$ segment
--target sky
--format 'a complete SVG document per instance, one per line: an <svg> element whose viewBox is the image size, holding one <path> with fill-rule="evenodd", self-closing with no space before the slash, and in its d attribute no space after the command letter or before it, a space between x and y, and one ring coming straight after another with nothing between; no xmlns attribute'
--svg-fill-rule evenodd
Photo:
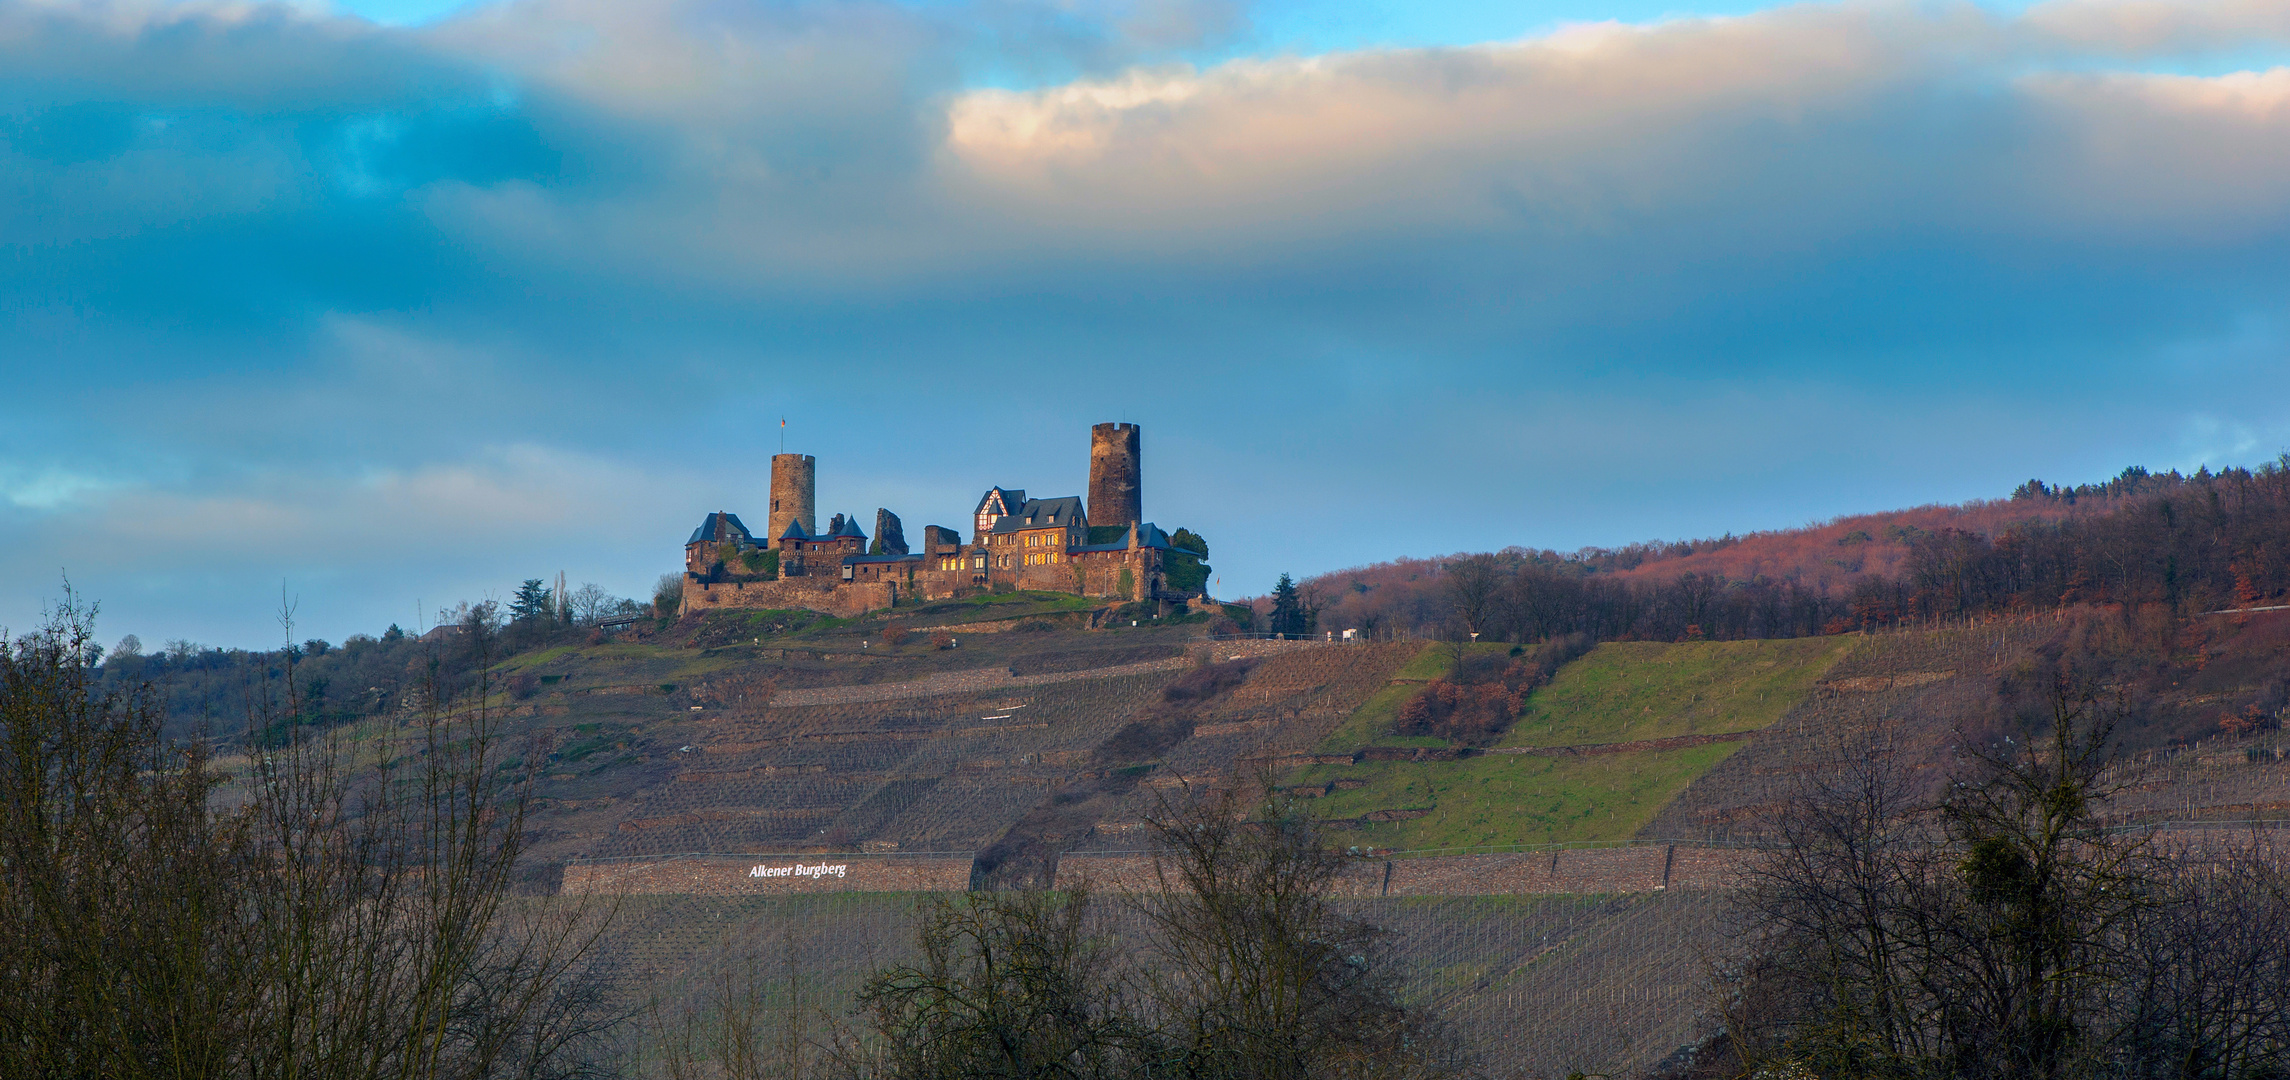
<svg viewBox="0 0 2290 1080"><path fill-rule="evenodd" d="M892 508L908 526L961 525L987 485L1081 493L1092 422L1143 425L1145 516L1207 537L1222 596L1262 593L1277 575L1512 545L1558 549L1789 527L1846 513L2005 495L2018 482L2269 461L2290 446L2290 5L2277 0L2051 0L2030 4L1307 3L1302 0L361 0L340 4L0 0L0 626L28 630L65 582L102 605L104 633L259 648L292 633L338 641L556 576L644 596L709 510L762 520L772 452L817 455L820 516Z"/></svg>

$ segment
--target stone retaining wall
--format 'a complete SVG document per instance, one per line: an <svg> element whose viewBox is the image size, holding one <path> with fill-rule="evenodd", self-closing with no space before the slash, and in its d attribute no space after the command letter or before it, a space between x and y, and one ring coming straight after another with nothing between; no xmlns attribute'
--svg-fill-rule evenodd
<svg viewBox="0 0 2290 1080"><path fill-rule="evenodd" d="M1654 845L1617 848L1364 860L1345 866L1334 891L1346 897L1516 895L1641 892L1662 889L1719 889L1733 886L1747 854L1738 850ZM564 870L563 893L729 895L810 892L956 892L969 888L973 859L966 855L809 855L687 856L571 864ZM1136 854L1094 855L1074 853L1060 857L1055 884L1061 889L1086 884L1101 892L1147 891L1158 887L1152 856Z"/></svg>
<svg viewBox="0 0 2290 1080"><path fill-rule="evenodd" d="M1665 845L1614 848L1366 860L1348 866L1335 885L1337 894L1349 896L1444 896L1643 892L1666 888L1713 889L1734 885L1747 853L1735 850ZM1152 857L1138 854L1104 855L1070 854L1060 857L1056 881L1060 888L1083 884L1102 891L1139 891L1157 887Z"/></svg>
<svg viewBox="0 0 2290 1080"><path fill-rule="evenodd" d="M568 864L566 868L561 893L729 895L817 892L947 892L967 889L974 859L968 855L891 856L838 854L808 855L694 856Z"/></svg>

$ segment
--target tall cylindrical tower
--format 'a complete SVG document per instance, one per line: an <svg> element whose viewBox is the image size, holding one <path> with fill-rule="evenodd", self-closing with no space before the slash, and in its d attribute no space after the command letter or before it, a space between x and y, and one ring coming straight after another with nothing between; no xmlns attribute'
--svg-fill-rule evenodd
<svg viewBox="0 0 2290 1080"><path fill-rule="evenodd" d="M1090 526L1128 526L1140 522L1140 428L1130 423L1100 423L1092 427L1090 479L1086 512Z"/></svg>
<svg viewBox="0 0 2290 1080"><path fill-rule="evenodd" d="M767 546L777 548L781 537L790 522L801 522L806 532L816 533L815 458L810 455L783 453L772 457Z"/></svg>

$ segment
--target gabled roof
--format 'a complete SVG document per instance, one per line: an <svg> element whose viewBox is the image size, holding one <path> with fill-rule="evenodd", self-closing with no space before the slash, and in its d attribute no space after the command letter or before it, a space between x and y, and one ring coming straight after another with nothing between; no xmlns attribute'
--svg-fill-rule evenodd
<svg viewBox="0 0 2290 1080"><path fill-rule="evenodd" d="M735 515L720 511L708 515L687 541L687 545L707 542L728 540L752 543L752 536Z"/></svg>
<svg viewBox="0 0 2290 1080"><path fill-rule="evenodd" d="M788 527L778 539L783 540L812 540L812 536L804 527L800 519L791 519Z"/></svg>
<svg viewBox="0 0 2290 1080"><path fill-rule="evenodd" d="M974 513L985 513L997 494L1002 496L1003 513L1011 513L1022 507L1026 500L1025 492L1021 489L1008 489L997 486L990 487L982 497Z"/></svg>
<svg viewBox="0 0 2290 1080"><path fill-rule="evenodd" d="M1058 498L1031 500L1020 510L999 519L991 531L998 534L1033 529L1060 527L1080 527L1086 525L1086 516L1081 498L1076 495Z"/></svg>

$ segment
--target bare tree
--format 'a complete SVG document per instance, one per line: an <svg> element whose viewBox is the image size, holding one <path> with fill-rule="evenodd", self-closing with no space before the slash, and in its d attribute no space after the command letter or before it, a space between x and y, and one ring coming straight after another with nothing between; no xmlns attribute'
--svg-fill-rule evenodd
<svg viewBox="0 0 2290 1080"><path fill-rule="evenodd" d="M0 996L0 1073L8 1076L418 1078L554 1077L584 1072L588 1046L613 1022L593 951L611 907L512 895L536 754L514 755L485 708L484 677L464 701L440 690L411 741L297 741L253 755L241 785L227 788L203 740L171 744L160 739L161 711L147 687L127 695L98 693L83 661L94 614L69 596L40 632L0 648L0 910L0 969L10 972L10 993ZM277 697L258 697L249 709L252 732L274 731L301 710L291 669ZM210 798L216 790L236 794L235 806Z"/></svg>
<svg viewBox="0 0 2290 1080"><path fill-rule="evenodd" d="M903 1078L1020 1077L1248 1080L1462 1077L1471 1072L1458 1043L1437 1021L1401 1002L1398 972L1379 930L1341 914L1328 897L1345 859L1324 845L1308 818L1271 799L1253 803L1229 792L1181 807L1164 806L1151 822L1158 849L1156 878L1143 892L1113 904L1097 904L1088 893L978 893L961 900L926 900L918 928L923 960L878 973L861 996L866 1034L842 1041L840 1057L849 1075Z"/></svg>
<svg viewBox="0 0 2290 1080"><path fill-rule="evenodd" d="M2105 830L2098 810L2110 792L2102 778L2112 720L2102 701L2063 677L2040 694L2046 714L2033 740L2002 739L1970 752L1970 768L1934 800L1918 791L1887 745L1846 746L1828 780L1810 783L1793 802L1744 899L1753 951L1731 976L1731 1041L1751 1069L1802 1066L1823 1075L2067 1078L2119 1064L2126 1015L2118 1003L2127 981L2160 978L2126 965L2124 943L2146 933L2165 874L2144 841ZM2169 953L2167 935L2152 942L2149 952Z"/></svg>
<svg viewBox="0 0 2290 1080"><path fill-rule="evenodd" d="M1338 912L1328 898L1345 858L1323 842L1310 816L1264 789L1253 807L1233 790L1176 810L1166 806L1150 823L1160 852L1156 887L1137 901L1151 931L1150 960L1143 973L1171 1057L1164 1067L1171 1074L1190 1078L1427 1077L1462 1075L1469 1071L1458 1045L1434 1020L1401 1004L1398 973L1381 931Z"/></svg>
<svg viewBox="0 0 2290 1080"><path fill-rule="evenodd" d="M1149 1075L1157 1054L1157 1038L1133 1009L1114 967L1116 949L1103 927L1092 927L1095 912L1086 889L1060 895L1042 892L973 893L958 899L925 899L917 931L922 959L875 974L858 996L876 1037L872 1072L905 1079L990 1077L1088 1080Z"/></svg>
<svg viewBox="0 0 2290 1080"><path fill-rule="evenodd" d="M616 598L595 583L588 582L571 591L565 598L574 625L591 625L610 612L617 602Z"/></svg>

